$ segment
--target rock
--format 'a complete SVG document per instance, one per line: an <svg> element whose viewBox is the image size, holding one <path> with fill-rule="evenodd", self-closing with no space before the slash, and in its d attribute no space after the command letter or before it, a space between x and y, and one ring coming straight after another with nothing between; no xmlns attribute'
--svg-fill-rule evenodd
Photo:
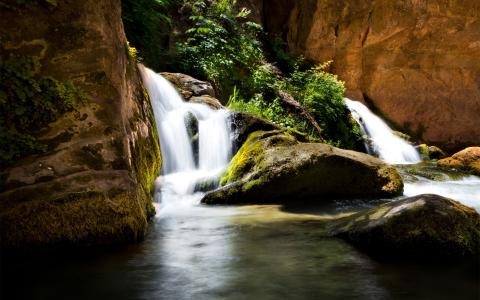
<svg viewBox="0 0 480 300"><path fill-rule="evenodd" d="M446 158L442 159L437 162L439 166L451 168L458 168L470 171L479 176L480 176L480 147L470 147L456 153L451 157Z"/></svg>
<svg viewBox="0 0 480 300"><path fill-rule="evenodd" d="M61 81L70 81L87 95L88 101L78 112L68 112L39 132L38 139L48 144L49 149L46 153L25 157L2 171L0 198L0 245L2 249L32 249L36 246L82 246L137 241L143 238L148 220L154 213L151 191L154 179L160 171L161 163L160 151L150 103L141 82L136 62L127 56L126 40L123 30L120 1L107 0L63 1L54 1L30 1L26 4L19 0L1 8L0 31L2 38L0 49L1 61L9 54L34 56L39 59L38 76L49 76Z"/></svg>
<svg viewBox="0 0 480 300"><path fill-rule="evenodd" d="M430 159L432 159L436 160L445 158L448 156L443 150L436 146L430 146L428 147L429 155Z"/></svg>
<svg viewBox="0 0 480 300"><path fill-rule="evenodd" d="M230 116L231 124L232 128L231 128L235 135L233 149L235 154L244 143L247 139L250 134L256 131L265 131L276 130L280 129L280 127L263 119L259 118L247 113L233 111Z"/></svg>
<svg viewBox="0 0 480 300"><path fill-rule="evenodd" d="M401 138L411 144L412 144L412 140L411 136L408 135L402 132L393 130L392 133L397 136Z"/></svg>
<svg viewBox="0 0 480 300"><path fill-rule="evenodd" d="M198 121L194 114L192 112L188 112L185 116L185 124L187 131L187 133L191 143L194 156L195 163L198 165L199 161L199 134Z"/></svg>
<svg viewBox="0 0 480 300"><path fill-rule="evenodd" d="M215 98L208 95L204 95L202 96L193 96L187 101L194 103L198 103L205 104L209 106L213 109L221 109L225 107L220 103L220 101L219 100Z"/></svg>
<svg viewBox="0 0 480 300"><path fill-rule="evenodd" d="M480 87L479 82L480 70L480 1L461 1L447 2L443 0L421 1L397 1L307 0L303 1L285 0L265 0L257 9L263 9L263 25L270 34L285 37L290 51L316 63L333 60L331 71L337 74L346 84L348 97L357 100L365 100L398 128L417 139L423 140L430 145L437 145L449 151L456 151L461 147L480 144Z"/></svg>
<svg viewBox="0 0 480 300"><path fill-rule="evenodd" d="M160 74L172 83L177 90L187 102L199 103L208 105L213 109L219 109L224 108L220 101L215 96L215 92L211 84L207 82L199 80L187 75L180 73L172 73L164 72Z"/></svg>
<svg viewBox="0 0 480 300"><path fill-rule="evenodd" d="M421 154L423 160L436 160L440 159L445 158L448 156L443 150L436 146L429 146L425 144L421 144L415 147Z"/></svg>
<svg viewBox="0 0 480 300"><path fill-rule="evenodd" d="M201 202L209 204L268 203L290 202L299 201L303 199L317 199L322 202L324 198L334 197L338 198L355 197L391 197L401 194L403 190L403 182L397 171L376 158L363 153L339 149L325 144L313 143L301 143L293 136L283 129L273 131L259 131L252 133L232 160L226 173L221 180L222 187L205 195Z"/></svg>
<svg viewBox="0 0 480 300"><path fill-rule="evenodd" d="M162 72L160 74L172 83L187 101L189 99L193 96L199 97L200 96L208 96L215 97L215 92L211 84L207 82L201 81L190 76L185 74L179 73L174 73Z"/></svg>
<svg viewBox="0 0 480 300"><path fill-rule="evenodd" d="M375 208L357 213L333 222L330 226L330 235L342 238L370 254L385 258L403 258L440 259L478 258L480 254L480 216L474 209L463 205L456 201L436 195L426 194L387 203Z"/></svg>

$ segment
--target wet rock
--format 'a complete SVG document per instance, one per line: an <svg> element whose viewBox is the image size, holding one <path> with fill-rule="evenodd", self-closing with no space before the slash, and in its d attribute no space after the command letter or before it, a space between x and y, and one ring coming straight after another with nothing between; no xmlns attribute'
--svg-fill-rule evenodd
<svg viewBox="0 0 480 300"><path fill-rule="evenodd" d="M185 124L187 131L187 133L190 139L194 156L195 163L198 165L199 159L199 138L198 125L198 121L194 114L190 112L188 112L185 117Z"/></svg>
<svg viewBox="0 0 480 300"><path fill-rule="evenodd" d="M225 107L220 103L220 101L219 100L211 96L207 95L202 95L204 96L193 96L189 99L189 102L194 103L198 103L207 105L213 109L221 109Z"/></svg>
<svg viewBox="0 0 480 300"><path fill-rule="evenodd" d="M207 82L196 79L188 75L180 73L174 73L162 72L160 74L172 83L177 89L182 96L187 100L191 98L191 97L208 96L215 98L215 92L211 84Z"/></svg>
<svg viewBox="0 0 480 300"><path fill-rule="evenodd" d="M457 168L472 172L480 177L480 147L470 147L456 153L452 156L444 159L442 159L437 162L439 166L451 168Z"/></svg>
<svg viewBox="0 0 480 300"><path fill-rule="evenodd" d="M231 128L235 135L234 142L234 154L240 148L247 139L250 134L256 131L265 131L276 130L280 129L280 127L263 119L259 118L247 113L233 111L230 116L231 124Z"/></svg>
<svg viewBox="0 0 480 300"><path fill-rule="evenodd" d="M202 202L209 204L268 203L282 203L298 201L305 199L315 199L322 202L331 197L343 198L356 197L391 197L401 194L403 190L403 183L401 177L395 169L376 158L363 153L339 149L325 144L315 143L301 143L292 135L283 129L273 131L259 131L252 133L232 160L226 173L221 180L222 187L205 195Z"/></svg>
<svg viewBox="0 0 480 300"><path fill-rule="evenodd" d="M423 160L436 160L440 159L445 158L448 156L443 150L436 146L429 146L425 144L421 144L415 147L420 153Z"/></svg>
<svg viewBox="0 0 480 300"><path fill-rule="evenodd" d="M342 238L370 254L384 258L391 258L396 259L410 257L425 259L445 259L478 258L480 254L480 216L474 209L463 205L456 201L436 195L426 194L387 203L366 211L359 212L331 223L329 229L331 235Z"/></svg>

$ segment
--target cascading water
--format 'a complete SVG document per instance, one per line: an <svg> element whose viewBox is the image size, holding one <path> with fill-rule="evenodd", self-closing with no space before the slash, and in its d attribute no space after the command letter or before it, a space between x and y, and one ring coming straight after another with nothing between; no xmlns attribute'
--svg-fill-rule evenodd
<svg viewBox="0 0 480 300"><path fill-rule="evenodd" d="M388 163L397 164L409 164L421 162L420 156L417 150L411 145L401 138L395 135L385 122L373 113L364 105L362 103L345 98L346 104L360 127L363 135L367 135L370 140L365 143L368 153L379 157Z"/></svg>
<svg viewBox="0 0 480 300"><path fill-rule="evenodd" d="M160 187L160 191L155 198L161 202L160 209L167 209L171 204L177 208L182 205L190 206L199 202L202 192L196 192L196 187L201 184L212 187L218 182L218 178L224 171L232 156L232 137L229 127L229 112L223 109L215 110L203 104L185 102L170 83L166 79L147 68L140 66L142 77L151 99L160 140L163 164L162 176L157 179L157 183Z"/></svg>

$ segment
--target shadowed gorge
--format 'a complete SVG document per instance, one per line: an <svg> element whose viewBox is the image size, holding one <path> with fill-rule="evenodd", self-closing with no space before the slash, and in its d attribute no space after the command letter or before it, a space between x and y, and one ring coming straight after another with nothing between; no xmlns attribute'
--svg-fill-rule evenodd
<svg viewBox="0 0 480 300"><path fill-rule="evenodd" d="M480 296L480 161L478 53L480 6L473 1L433 1L227 0L0 0L0 299L186 299L444 299L477 300Z"/></svg>

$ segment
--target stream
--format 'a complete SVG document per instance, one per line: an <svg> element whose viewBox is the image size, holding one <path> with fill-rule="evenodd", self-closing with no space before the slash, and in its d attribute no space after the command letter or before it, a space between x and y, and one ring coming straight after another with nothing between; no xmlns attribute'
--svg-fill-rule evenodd
<svg viewBox="0 0 480 300"><path fill-rule="evenodd" d="M459 264L453 265L424 265L408 261L395 262L374 260L341 240L327 237L320 224L334 215L374 206L387 200L379 199L370 203L361 200L333 201L329 204L301 206L261 205L227 207L221 206L209 207L198 204L203 194L198 187L200 183L214 187L232 156L232 142L235 135L229 131L227 110L215 111L202 104L185 103L165 79L144 67L142 74L153 103L164 159L164 169L157 181L156 206L157 214L152 221L145 240L137 244L32 257L13 261L2 261L2 290L7 298L18 299L275 299L479 299L479 271L476 266ZM369 150L386 160L398 164L405 181L405 196L427 193L435 193L453 198L480 211L480 177L465 175L452 175L437 169L433 163L411 168L421 159L407 146L398 147L403 153L381 156L382 136L392 143L405 143L388 135L383 127ZM193 115L197 124L192 132L188 125ZM366 134L373 131L364 122L362 128ZM360 112L363 108L354 103L348 104ZM358 115L358 120L365 120L365 116ZM192 144L191 139L199 140Z"/></svg>

